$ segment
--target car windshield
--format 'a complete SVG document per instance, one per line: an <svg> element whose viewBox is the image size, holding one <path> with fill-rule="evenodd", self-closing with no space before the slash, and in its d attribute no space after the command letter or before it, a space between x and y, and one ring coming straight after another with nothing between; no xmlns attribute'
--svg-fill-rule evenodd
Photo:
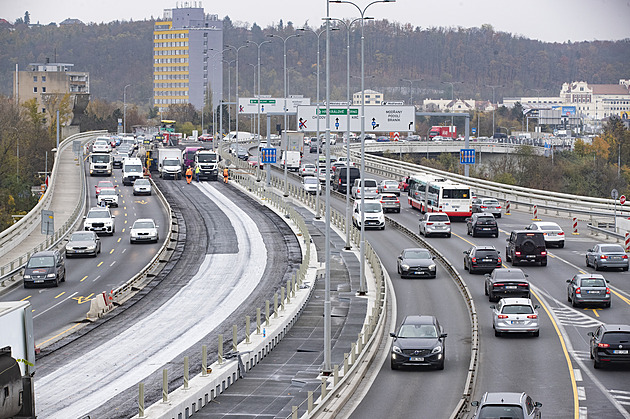
<svg viewBox="0 0 630 419"><path fill-rule="evenodd" d="M495 270L495 279L525 279L524 273L522 271L518 270L507 270L503 271L499 270Z"/></svg>
<svg viewBox="0 0 630 419"><path fill-rule="evenodd" d="M402 256L406 259L431 259L431 255L429 251L427 250L406 250Z"/></svg>
<svg viewBox="0 0 630 419"><path fill-rule="evenodd" d="M480 258L496 258L497 256L497 251L495 250L477 250L475 253L475 257Z"/></svg>
<svg viewBox="0 0 630 419"><path fill-rule="evenodd" d="M492 224L496 223L494 217L478 217L477 220L478 223L483 224Z"/></svg>
<svg viewBox="0 0 630 419"><path fill-rule="evenodd" d="M167 159L163 161L163 165L166 166L179 166L180 164L179 160L177 159Z"/></svg>
<svg viewBox="0 0 630 419"><path fill-rule="evenodd" d="M318 182L318 180L316 178L312 177L305 177L304 179L304 183L307 184L317 184Z"/></svg>
<svg viewBox="0 0 630 419"><path fill-rule="evenodd" d="M206 163L215 163L216 161L216 155L214 154L198 154L197 158L199 162Z"/></svg>
<svg viewBox="0 0 630 419"><path fill-rule="evenodd" d="M107 147L108 143L105 141L95 141L94 146L101 147Z"/></svg>
<svg viewBox="0 0 630 419"><path fill-rule="evenodd" d="M470 195L470 193L469 189L443 189L442 194L443 198L448 199L469 199Z"/></svg>
<svg viewBox="0 0 630 419"><path fill-rule="evenodd" d="M598 278L583 278L581 281L581 286L584 287L606 287L604 279Z"/></svg>
<svg viewBox="0 0 630 419"><path fill-rule="evenodd" d="M368 213L378 213L382 212L382 207L380 203L365 203L365 212Z"/></svg>
<svg viewBox="0 0 630 419"><path fill-rule="evenodd" d="M386 201L389 200L395 201L399 199L394 195L383 195L381 198L381 199Z"/></svg>
<svg viewBox="0 0 630 419"><path fill-rule="evenodd" d="M484 405L477 416L477 418L482 419L523 419L524 415L521 406L515 405Z"/></svg>
<svg viewBox="0 0 630 419"><path fill-rule="evenodd" d="M626 344L630 342L630 332L608 332L603 335L602 342L610 344Z"/></svg>
<svg viewBox="0 0 630 419"><path fill-rule="evenodd" d="M155 226L153 222L149 221L136 221L133 226L134 229L141 229L154 228Z"/></svg>
<svg viewBox="0 0 630 419"><path fill-rule="evenodd" d="M488 199L490 200L483 200L483 204L486 205L492 205L496 206L500 204L499 203L498 201L493 199Z"/></svg>
<svg viewBox="0 0 630 419"><path fill-rule="evenodd" d="M402 325L398 334L398 337L403 338L438 338L436 327L431 324L409 324L407 325Z"/></svg>
<svg viewBox="0 0 630 419"><path fill-rule="evenodd" d="M429 216L429 221L436 222L434 221L447 222L449 221L449 219L448 215L444 214L435 214Z"/></svg>
<svg viewBox="0 0 630 419"><path fill-rule="evenodd" d="M537 234L535 233L527 233L520 236L518 241L516 241L520 244L527 242L532 242L536 246L542 246L545 244L544 241L544 237L543 233L539 232Z"/></svg>
<svg viewBox="0 0 630 419"><path fill-rule="evenodd" d="M100 195L104 196L107 195L114 195L116 194L114 189L105 188L107 189L101 189Z"/></svg>
<svg viewBox="0 0 630 419"><path fill-rule="evenodd" d="M87 241L94 240L94 237L92 233L86 232L75 232L77 233L73 233L70 239L70 241Z"/></svg>
<svg viewBox="0 0 630 419"><path fill-rule="evenodd" d="M110 215L108 211L104 210L93 210L88 213L87 218L110 218Z"/></svg>
<svg viewBox="0 0 630 419"><path fill-rule="evenodd" d="M507 314L532 314L533 312L533 308L529 305L504 305L501 311L502 313Z"/></svg>
<svg viewBox="0 0 630 419"><path fill-rule="evenodd" d="M126 165L125 168L125 172L135 172L139 173L143 171L142 170L141 165Z"/></svg>
<svg viewBox="0 0 630 419"><path fill-rule="evenodd" d="M27 268L44 268L53 267L54 265L54 257L52 256L39 256L37 257L31 257L27 265Z"/></svg>
<svg viewBox="0 0 630 419"><path fill-rule="evenodd" d="M615 253L613 252L625 253L624 249L619 245L605 245L607 246L602 246L600 247L600 251L604 253Z"/></svg>
<svg viewBox="0 0 630 419"><path fill-rule="evenodd" d="M398 187L398 182L394 181L385 181L383 184L388 187Z"/></svg>
<svg viewBox="0 0 630 419"><path fill-rule="evenodd" d="M108 181L103 181L105 182L99 182L98 185L99 188L113 188L114 186L112 182Z"/></svg>
<svg viewBox="0 0 630 419"><path fill-rule="evenodd" d="M365 183L365 187L376 188L377 186L377 185L376 181L372 180L366 180Z"/></svg>
<svg viewBox="0 0 630 419"><path fill-rule="evenodd" d="M541 230L551 231L555 231L560 230L559 226L547 225L543 225L539 226Z"/></svg>
<svg viewBox="0 0 630 419"><path fill-rule="evenodd" d="M110 157L109 154L93 154L92 157L92 162L95 163L107 163L110 161Z"/></svg>
<svg viewBox="0 0 630 419"><path fill-rule="evenodd" d="M150 183L148 179L139 179L134 182L134 185L142 186L143 185L149 185Z"/></svg>

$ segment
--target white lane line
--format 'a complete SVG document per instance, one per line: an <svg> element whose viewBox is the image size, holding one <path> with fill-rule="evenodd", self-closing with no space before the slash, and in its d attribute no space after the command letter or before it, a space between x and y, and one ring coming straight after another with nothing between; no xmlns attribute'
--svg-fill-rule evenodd
<svg viewBox="0 0 630 419"><path fill-rule="evenodd" d="M115 265L116 263L116 261L113 261L110 265L110 267Z"/></svg>
<svg viewBox="0 0 630 419"><path fill-rule="evenodd" d="M579 419L587 419L587 407L579 407Z"/></svg>
<svg viewBox="0 0 630 419"><path fill-rule="evenodd" d="M99 275L93 279L93 282L97 281L100 277L101 279L101 275Z"/></svg>
<svg viewBox="0 0 630 419"><path fill-rule="evenodd" d="M578 386L577 389L578 396L578 400L582 401L586 400L586 392L584 387Z"/></svg>
<svg viewBox="0 0 630 419"><path fill-rule="evenodd" d="M36 318L54 308L66 301L70 299L78 293L79 292L74 292L74 293L68 296L64 299L60 301L52 306L46 309L34 316L32 317L35 318Z"/></svg>
<svg viewBox="0 0 630 419"><path fill-rule="evenodd" d="M576 382L580 382L583 381L581 371L580 369L574 369L574 374L575 380Z"/></svg>
<svg viewBox="0 0 630 419"><path fill-rule="evenodd" d="M613 393L621 394L623 396L616 396L619 397L630 397L630 391L619 390L615 390L611 389L610 392Z"/></svg>

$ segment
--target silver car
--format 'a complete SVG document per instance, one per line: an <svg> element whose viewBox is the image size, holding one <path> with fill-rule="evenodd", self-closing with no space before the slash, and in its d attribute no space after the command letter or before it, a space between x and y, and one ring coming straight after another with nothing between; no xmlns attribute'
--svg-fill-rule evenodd
<svg viewBox="0 0 630 419"><path fill-rule="evenodd" d="M401 207L400 201L397 195L389 193L385 193L380 196L380 201L382 205L384 213L389 211L393 212L400 213Z"/></svg>
<svg viewBox="0 0 630 419"><path fill-rule="evenodd" d="M394 180L382 180L378 185L378 193L383 194L387 193L389 194L393 194L400 195L399 182Z"/></svg>
<svg viewBox="0 0 630 419"><path fill-rule="evenodd" d="M497 218L501 218L501 205L497 199L491 198L474 198L472 204L471 210L473 213L480 212L491 213Z"/></svg>
<svg viewBox="0 0 630 419"><path fill-rule="evenodd" d="M617 244L597 244L586 252L586 267L592 266L595 270L599 270L603 268L622 268L623 271L628 271L629 265L628 256L622 246Z"/></svg>
<svg viewBox="0 0 630 419"><path fill-rule="evenodd" d="M65 247L65 253L66 257L74 256L91 255L95 257L101 250L101 244L100 239L94 231L77 231L71 235L68 242Z"/></svg>
<svg viewBox="0 0 630 419"><path fill-rule="evenodd" d="M365 199L374 199L378 198L378 188L377 181L373 179L355 179L355 181L351 192L353 199L360 199L362 194L361 187L365 186L363 194Z"/></svg>
<svg viewBox="0 0 630 419"><path fill-rule="evenodd" d="M431 235L444 235L451 238L451 226L450 219L446 213L428 213L427 211L419 221L419 233L427 238Z"/></svg>
<svg viewBox="0 0 630 419"><path fill-rule="evenodd" d="M152 188L151 184L149 180L145 178L135 179L133 186L133 195L139 195L143 194L150 195L152 194Z"/></svg>
<svg viewBox="0 0 630 419"><path fill-rule="evenodd" d="M130 231L130 243L145 242L158 242L159 240L158 227L153 219L148 218L144 219L139 219L135 221Z"/></svg>
<svg viewBox="0 0 630 419"><path fill-rule="evenodd" d="M500 336L504 333L528 333L535 337L539 336L539 319L537 310L538 306L532 304L531 299L521 298L503 298L495 305L490 306L493 310L493 328L495 332L495 336Z"/></svg>
<svg viewBox="0 0 630 419"><path fill-rule="evenodd" d="M567 296L568 302L571 302L573 307L576 307L580 304L601 304L607 307L611 307L611 293L606 280L602 275L596 274L576 274L572 279L565 281L568 283L567 290Z"/></svg>
<svg viewBox="0 0 630 419"><path fill-rule="evenodd" d="M534 402L532 398L525 393L509 392L498 392L492 393L486 392L479 401L474 401L470 404L476 408L473 419L492 418L511 418L534 419L541 419L541 414L540 410L542 403L538 402Z"/></svg>

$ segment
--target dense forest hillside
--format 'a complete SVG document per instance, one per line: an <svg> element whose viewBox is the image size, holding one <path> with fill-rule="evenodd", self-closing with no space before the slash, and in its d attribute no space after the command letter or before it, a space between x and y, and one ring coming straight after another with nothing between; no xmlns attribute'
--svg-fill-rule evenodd
<svg viewBox="0 0 630 419"><path fill-rule="evenodd" d="M403 100L409 97L409 84L399 79L425 79L419 83L414 83L414 98L450 98L450 86L441 81L456 81L455 96L479 99L491 99L492 91L484 85L505 85L496 91L497 100L507 96L534 94L532 89L542 89L538 94L558 95L562 82L583 80L593 83L618 83L619 79L630 77L630 40L611 42L545 43L495 31L488 25L478 28L422 28L381 20L365 23L367 88L385 91L387 100ZM12 95L12 78L16 62L23 70L31 62L55 61L75 64L75 70L90 72L92 97L112 102L121 101L124 84L130 84L134 87L127 90L128 101L148 108L152 94L152 40L153 20L132 22L113 22L105 24L84 24L33 26L21 24L0 26L0 94ZM227 16L224 20L224 44L239 46L249 39L257 42L273 39L272 43L262 46L261 93L278 96L282 94L283 49L281 40L266 37L271 33L285 36L296 32L296 27L289 23L263 29L255 24L248 28L235 26ZM287 42L290 93L315 97L316 36L308 31ZM332 99L345 100L346 74L345 28L331 34L331 61ZM256 47L242 49L239 55L241 96L251 95L253 88L253 68L247 64L256 64ZM351 34L351 75L359 76L360 32L357 25ZM352 78L352 92L360 89L359 78ZM321 40L323 80L325 42L322 35ZM234 53L230 50L223 55L225 60L234 60ZM227 96L227 64L225 64L225 91ZM232 64L232 83L234 83L234 64Z"/></svg>

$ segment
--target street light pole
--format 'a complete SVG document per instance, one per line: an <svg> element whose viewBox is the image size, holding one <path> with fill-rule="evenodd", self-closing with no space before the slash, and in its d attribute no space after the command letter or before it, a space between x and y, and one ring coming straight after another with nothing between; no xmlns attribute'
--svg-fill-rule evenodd
<svg viewBox="0 0 630 419"><path fill-rule="evenodd" d="M268 40L257 43L254 41L248 40L247 43L249 44L253 44L257 46L257 51L258 81L257 104L257 137L258 153L257 176L257 181L260 181L260 167L261 163L260 142L261 144L260 137L260 86L261 82L260 75L260 49L263 44L272 42Z"/></svg>
<svg viewBox="0 0 630 419"><path fill-rule="evenodd" d="M492 136L494 136L495 126L495 107L496 109L495 102L495 88L500 88L504 86L505 85L487 85L485 86L491 88L493 93L492 98L493 111L492 116L493 117L492 122L492 128L493 126L492 132Z"/></svg>
<svg viewBox="0 0 630 419"><path fill-rule="evenodd" d="M232 102L231 101L231 64L236 60L221 60L228 65L228 103ZM221 100L220 111L220 120L219 124L220 128L220 139L223 140L223 100ZM231 130L229 112L228 113L228 140L229 138L229 134ZM230 105L228 105L228 109L230 109Z"/></svg>
<svg viewBox="0 0 630 419"><path fill-rule="evenodd" d="M412 88L413 82L419 82L424 80L423 78L417 79L402 79L401 77L400 81L405 82L409 82L410 84L410 105L413 106L413 90Z"/></svg>
<svg viewBox="0 0 630 419"><path fill-rule="evenodd" d="M126 89L132 85L130 84L128 84L124 86L123 93L123 103L124 101L123 110L123 133L126 133Z"/></svg>
<svg viewBox="0 0 630 419"><path fill-rule="evenodd" d="M248 47L248 43L239 47L238 48L230 45L225 45L225 47L230 49L234 49L236 54L236 65L235 72L236 70L235 101L236 103L235 108L236 112L235 121L236 125L235 129L236 137L235 135L234 154L235 158L238 158L238 146L239 120L239 90L238 92L239 84L239 58L238 54L241 48ZM230 126L230 117L228 120L228 136L229 138ZM231 102L231 99L228 100Z"/></svg>
<svg viewBox="0 0 630 419"><path fill-rule="evenodd" d="M252 67L253 69L253 86L252 95L253 97L256 93L256 72L257 68L255 64L248 63L248 65ZM255 117L251 117L250 120L250 129L252 133L254 130L254 121ZM237 102L237 106L239 106L238 104ZM238 110L237 108L237 112L238 114Z"/></svg>
<svg viewBox="0 0 630 419"><path fill-rule="evenodd" d="M451 85L452 99L451 105L454 100L454 84L458 83L456 84L463 83L458 81L457 82L453 82L443 81L440 83L445 84L449 84ZM451 126L453 126L453 120L454 122L453 116L451 116ZM453 112L453 109L451 109L451 112Z"/></svg>

